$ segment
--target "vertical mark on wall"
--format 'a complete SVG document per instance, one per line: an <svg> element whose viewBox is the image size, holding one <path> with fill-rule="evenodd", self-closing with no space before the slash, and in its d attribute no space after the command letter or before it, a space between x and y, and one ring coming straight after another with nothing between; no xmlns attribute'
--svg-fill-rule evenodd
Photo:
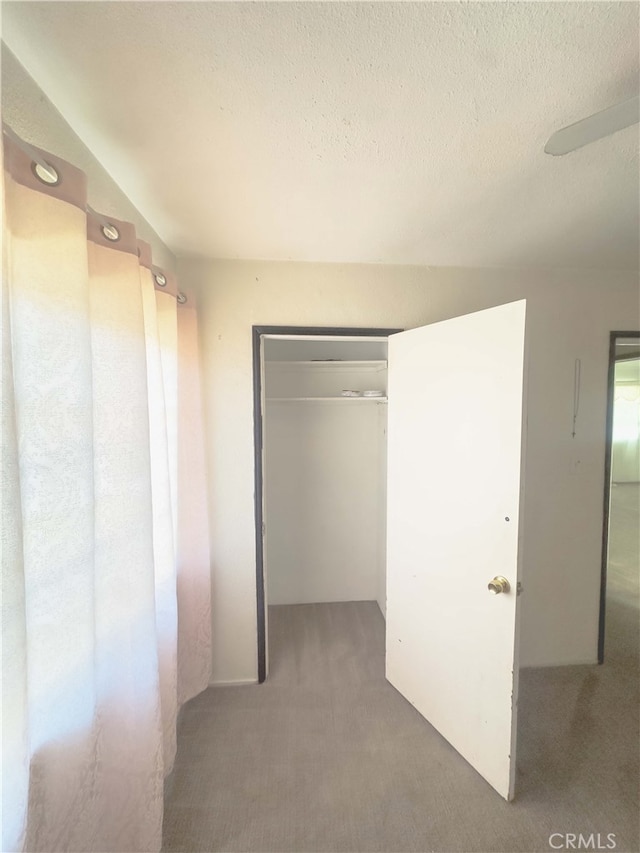
<svg viewBox="0 0 640 853"><path fill-rule="evenodd" d="M574 365L574 384L573 407L572 434L572 438L575 438L576 432L576 425L579 408L580 396L581 368L581 360L577 358Z"/></svg>

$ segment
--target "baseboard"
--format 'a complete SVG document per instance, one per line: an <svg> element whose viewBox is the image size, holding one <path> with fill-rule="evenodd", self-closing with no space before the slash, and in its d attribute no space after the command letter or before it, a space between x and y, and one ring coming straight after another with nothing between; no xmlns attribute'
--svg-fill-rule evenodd
<svg viewBox="0 0 640 853"><path fill-rule="evenodd" d="M249 680L243 679L224 681L209 681L209 687L222 687L243 686L254 685L258 684L257 678Z"/></svg>
<svg viewBox="0 0 640 853"><path fill-rule="evenodd" d="M572 666L587 666L598 665L598 661L597 658L586 660L556 661L529 663L520 665L520 670L546 668L556 668Z"/></svg>

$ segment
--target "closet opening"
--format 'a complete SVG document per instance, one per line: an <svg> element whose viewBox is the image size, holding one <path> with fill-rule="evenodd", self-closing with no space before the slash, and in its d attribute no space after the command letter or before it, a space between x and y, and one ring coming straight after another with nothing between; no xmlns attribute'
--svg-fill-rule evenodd
<svg viewBox="0 0 640 853"><path fill-rule="evenodd" d="M295 691L304 708L313 711L324 696L358 694L364 684L392 685L507 801L514 796L517 722L519 587L522 566L523 432L526 421L526 302L520 300L407 330L258 327L254 329L257 595L260 680Z"/></svg>
<svg viewBox="0 0 640 853"><path fill-rule="evenodd" d="M269 671L268 606L376 600L384 616L386 561L386 425L387 337L400 329L253 326L253 340L257 626L258 681L262 684Z"/></svg>

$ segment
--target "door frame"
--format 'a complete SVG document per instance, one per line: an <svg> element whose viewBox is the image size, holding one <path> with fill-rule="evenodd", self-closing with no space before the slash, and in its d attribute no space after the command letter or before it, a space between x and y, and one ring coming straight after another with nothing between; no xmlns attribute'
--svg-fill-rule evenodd
<svg viewBox="0 0 640 853"><path fill-rule="evenodd" d="M264 476L262 455L263 443L262 381L261 375L262 355L262 341L264 335L289 335L303 337L386 337L404 330L395 328L322 327L252 325L254 429L254 508L255 530L256 568L257 647L258 683L265 682L267 671L266 623L266 601L264 576L263 503Z"/></svg>
<svg viewBox="0 0 640 853"><path fill-rule="evenodd" d="M640 347L640 331L611 331L609 343L608 377L607 392L606 417L604 487L602 542L598 640L598 664L602 664L604 660L607 573L609 534L613 432L614 397L615 381L616 347L618 339L633 337L638 338Z"/></svg>

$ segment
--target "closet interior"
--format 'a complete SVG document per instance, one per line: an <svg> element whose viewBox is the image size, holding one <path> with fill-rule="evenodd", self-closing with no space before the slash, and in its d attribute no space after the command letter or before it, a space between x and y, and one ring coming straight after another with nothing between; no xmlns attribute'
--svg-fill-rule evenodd
<svg viewBox="0 0 640 853"><path fill-rule="evenodd" d="M265 596L267 605L375 600L385 614L386 504L387 338L296 338L292 336L265 336L263 340L263 500Z"/></svg>

